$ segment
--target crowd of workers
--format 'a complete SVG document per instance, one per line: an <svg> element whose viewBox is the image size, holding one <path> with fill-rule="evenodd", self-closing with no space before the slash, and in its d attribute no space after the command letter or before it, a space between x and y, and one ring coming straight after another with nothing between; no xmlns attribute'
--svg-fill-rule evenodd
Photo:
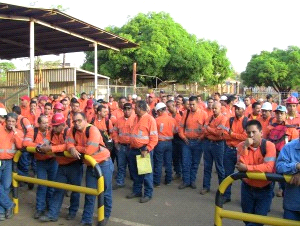
<svg viewBox="0 0 302 227"><path fill-rule="evenodd" d="M105 184L104 192L105 218L104 224L106 224L110 216L112 205L112 191L125 186L127 166L133 183L132 192L125 197L129 199L138 197L140 203L145 203L152 199L154 188L161 186L162 169L165 168L164 184L169 185L173 179L181 179L182 183L177 188L181 190L189 187L196 189L196 176L202 156L204 161L203 182L200 194L204 195L210 191L212 167L215 162L219 184L236 169L240 171L250 171L289 174L294 175L290 184L280 183L276 195L284 198L284 218L300 220L300 141L299 137L300 121L300 108L298 99L292 95L283 101L282 105L278 105L272 101L272 96L268 94L266 102L246 96L242 103L235 94L227 96L216 93L204 102L200 95L188 97L168 95L162 90L157 98L153 92L144 99L134 94L127 97L119 97L117 102L112 95L108 101L94 99L83 92L80 98L68 97L63 91L61 95L39 96L31 99L25 95L20 98L20 106L14 105L11 112L7 113L5 106L0 106L0 134L5 138L0 144L0 221L13 217L14 205L9 195L12 178L12 159L17 149L23 150L18 165L18 174L28 176L31 167L38 178L81 186L83 175L83 164L87 165L85 177L86 187L97 188L97 176L92 166L81 159L81 154L91 155L97 162L103 173ZM265 215L269 212L274 193L274 182L259 180L243 179L241 189L241 204L243 212ZM37 189L35 218L43 222L57 221L64 197L66 191L38 185ZM95 196L86 194L81 225L92 225L95 200ZM138 174L136 156L146 157L150 155L153 171L147 174ZM80 194L76 192L71 192L68 220L74 219L78 210ZM224 203L231 202L231 185L224 194ZM73 158L51 155L65 150L70 152ZM36 153L32 154L26 151L26 147L36 147ZM114 160L117 164L117 175L113 178Z"/></svg>

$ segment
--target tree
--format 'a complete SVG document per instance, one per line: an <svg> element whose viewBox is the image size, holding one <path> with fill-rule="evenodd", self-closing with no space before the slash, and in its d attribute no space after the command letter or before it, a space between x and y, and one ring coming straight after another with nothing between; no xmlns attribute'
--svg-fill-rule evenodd
<svg viewBox="0 0 302 227"><path fill-rule="evenodd" d="M198 82L205 81L212 84L219 83L227 76L232 74L230 63L226 57L226 49L217 44L219 43L202 40L197 40L195 36L190 34L179 24L173 21L169 14L162 12L158 13L139 14L135 17L129 20L128 23L120 28L112 26L105 29L109 31L125 38L139 44L139 47L134 49L125 49L120 52L112 51L98 51L98 61L99 69L97 71L114 79L122 78L126 82L131 82L133 62L137 62L137 73L140 74L159 77L162 81L171 80L175 80L179 82ZM89 71L93 71L94 67L94 53L90 52L86 52L86 60L82 67ZM137 77L139 82L150 87L154 87L155 82L155 78L145 77Z"/></svg>
<svg viewBox="0 0 302 227"><path fill-rule="evenodd" d="M278 92L288 92L293 89L299 89L300 85L300 51L299 47L293 46L289 46L287 50L283 50L274 48L272 52L263 51L258 55L253 55L252 58L248 64L246 69L241 75L245 85L250 86L271 86Z"/></svg>
<svg viewBox="0 0 302 227"><path fill-rule="evenodd" d="M0 74L1 78L5 77L7 71L10 70L16 69L15 65L11 62L0 62Z"/></svg>

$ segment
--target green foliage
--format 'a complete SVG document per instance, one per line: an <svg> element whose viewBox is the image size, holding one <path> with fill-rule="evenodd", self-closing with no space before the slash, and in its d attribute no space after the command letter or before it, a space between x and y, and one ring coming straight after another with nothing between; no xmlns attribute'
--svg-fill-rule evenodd
<svg viewBox="0 0 302 227"><path fill-rule="evenodd" d="M300 49L295 46L289 46L287 50L283 50L275 48L272 52L263 51L258 55L253 55L252 58L248 64L246 69L241 75L245 85L250 86L271 86L278 92L288 92L293 89L299 90L300 84Z"/></svg>
<svg viewBox="0 0 302 227"><path fill-rule="evenodd" d="M118 52L110 50L108 51L98 51L98 61L99 69L97 71L114 79L122 78L124 82L131 82L132 78L132 71L133 63L137 61L137 74L155 76L159 78L163 81L168 80L175 80L182 83L191 82L195 82L211 84L216 84L221 82L232 75L233 71L226 56L226 48L222 47L216 42L201 40L197 40L195 36L190 34L179 24L173 21L169 14L163 12L157 13L152 13L144 14L140 13L136 16L128 21L129 22L120 28L112 26L105 29L109 31L136 43L139 44L139 48L125 49ZM86 52L86 60L82 68L89 71L94 71L94 52ZM155 78L137 76L138 82L153 88L155 84Z"/></svg>
<svg viewBox="0 0 302 227"><path fill-rule="evenodd" d="M15 65L11 62L0 62L0 73L1 77L4 77L5 76L7 71L10 70L16 69Z"/></svg>

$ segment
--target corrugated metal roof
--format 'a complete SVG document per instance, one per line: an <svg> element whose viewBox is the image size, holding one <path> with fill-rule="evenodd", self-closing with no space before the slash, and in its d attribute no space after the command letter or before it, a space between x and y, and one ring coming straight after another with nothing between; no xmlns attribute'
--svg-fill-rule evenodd
<svg viewBox="0 0 302 227"><path fill-rule="evenodd" d="M90 45L94 42L98 42L98 50L114 49L119 50L125 48L130 48L137 47L138 45L123 38L80 20L66 14L55 9L49 9L33 8L13 5L0 2L0 59L9 59L23 57L29 57L30 30L29 21L34 20L35 24L34 28L35 32L35 55L59 54L64 53L84 51L93 51L94 49L93 45Z"/></svg>

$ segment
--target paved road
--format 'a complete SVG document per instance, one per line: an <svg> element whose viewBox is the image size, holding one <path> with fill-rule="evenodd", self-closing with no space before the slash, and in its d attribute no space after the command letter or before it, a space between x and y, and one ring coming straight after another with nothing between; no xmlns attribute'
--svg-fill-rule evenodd
<svg viewBox="0 0 302 227"><path fill-rule="evenodd" d="M180 180L173 181L171 185L167 186L162 184L160 188L155 188L153 199L147 203L143 204L139 204L139 198L127 199L125 197L131 190L132 183L127 176L127 187L113 191L113 208L111 217L108 223L109 226L131 225L134 226L140 225L167 226L187 226L191 225L196 226L207 226L215 224L214 223L215 196L218 185L217 175L213 170L212 181L212 187L210 192L205 195L200 195L199 192L202 186L203 164L201 163L199 169L197 182L197 189L186 188L181 191L177 188L180 183ZM25 188L21 188L19 194L19 214L16 214L12 219L1 222L1 225L11 226L16 225L41 225L41 222L32 218L35 207L35 190L29 191ZM46 225L79 225L83 206L83 195L81 195L81 203L79 212L75 220L67 221L65 218L68 212L68 203L69 198L65 198L58 222L52 222L44 224ZM237 211L241 211L240 206L240 181L236 181L233 186L233 192L232 201L223 207L227 209ZM274 197L269 216L282 217L282 198ZM243 225L242 221L223 219L223 225L236 226ZM97 219L95 218L95 224Z"/></svg>

